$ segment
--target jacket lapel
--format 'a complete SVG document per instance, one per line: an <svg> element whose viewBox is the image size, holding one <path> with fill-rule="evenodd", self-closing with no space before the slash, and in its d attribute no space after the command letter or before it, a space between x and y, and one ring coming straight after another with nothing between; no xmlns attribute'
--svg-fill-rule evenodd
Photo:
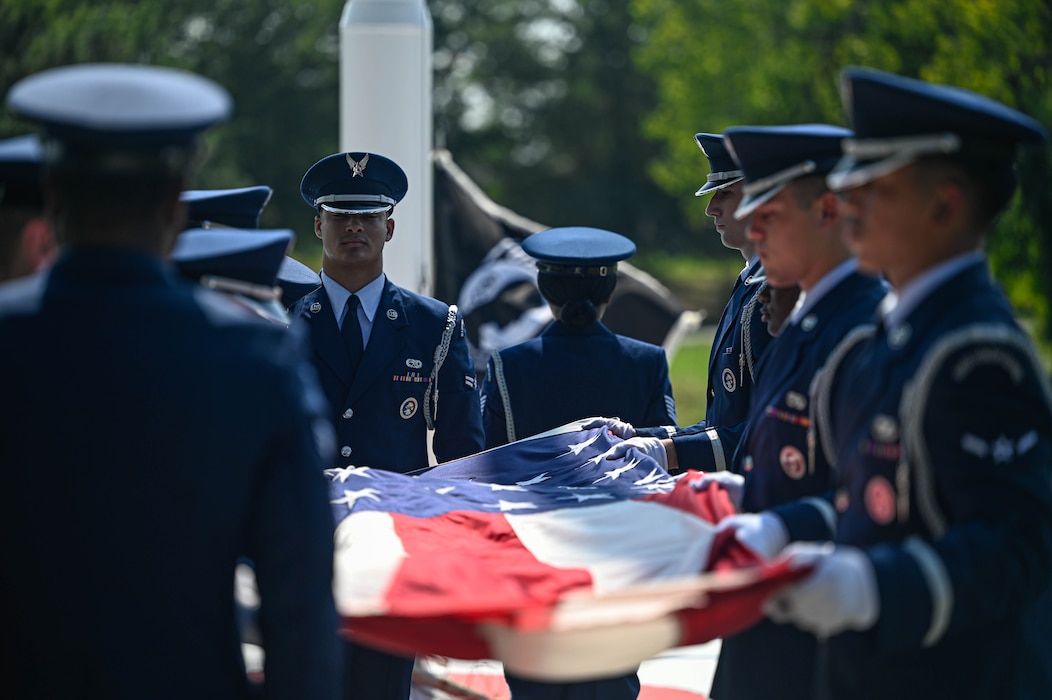
<svg viewBox="0 0 1052 700"><path fill-rule="evenodd" d="M710 353L709 372L709 384L710 388L715 380L715 368L720 356L726 349L734 345L734 332L737 328L737 322L742 313L745 303L744 298L750 295L750 290L755 291L755 287L751 285L746 286L743 280L758 274L761 269L759 259L745 270L744 276L739 274L735 281L730 298L721 315L714 337L712 349Z"/></svg>
<svg viewBox="0 0 1052 700"><path fill-rule="evenodd" d="M305 297L300 303L301 316L308 324L310 329L312 345L317 356L346 386L351 387L351 370L349 358L328 296L323 286Z"/></svg>

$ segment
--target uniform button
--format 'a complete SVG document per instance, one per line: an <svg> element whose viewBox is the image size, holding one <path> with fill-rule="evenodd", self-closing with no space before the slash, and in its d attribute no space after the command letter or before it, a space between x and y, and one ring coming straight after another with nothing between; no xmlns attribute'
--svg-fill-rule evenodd
<svg viewBox="0 0 1052 700"><path fill-rule="evenodd" d="M349 457L352 453L352 448L349 446L343 446L341 450L341 456L345 457Z"/></svg>
<svg viewBox="0 0 1052 700"><path fill-rule="evenodd" d="M342 416L344 419L348 419L352 417L354 413L353 409L349 408L343 412Z"/></svg>

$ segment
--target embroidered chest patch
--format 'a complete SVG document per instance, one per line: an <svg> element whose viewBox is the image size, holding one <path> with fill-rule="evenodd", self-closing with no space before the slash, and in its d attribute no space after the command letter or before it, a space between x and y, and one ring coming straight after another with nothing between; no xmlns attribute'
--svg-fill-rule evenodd
<svg viewBox="0 0 1052 700"><path fill-rule="evenodd" d="M407 420L411 418L416 414L419 404L415 398L410 397L403 401L399 408L399 414L401 418Z"/></svg>
<svg viewBox="0 0 1052 700"><path fill-rule="evenodd" d="M733 393L737 387L737 381L733 371L728 368L723 370L721 378L723 386L728 393Z"/></svg>

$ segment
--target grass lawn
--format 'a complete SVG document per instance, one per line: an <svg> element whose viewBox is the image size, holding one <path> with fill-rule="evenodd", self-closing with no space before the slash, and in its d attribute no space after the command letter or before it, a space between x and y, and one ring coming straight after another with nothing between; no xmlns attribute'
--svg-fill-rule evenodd
<svg viewBox="0 0 1052 700"><path fill-rule="evenodd" d="M708 359L715 328L714 322L705 324L699 332L684 339L672 361L670 368L670 376L676 401L678 424L682 426L692 425L704 419L706 404L707 372Z"/></svg>

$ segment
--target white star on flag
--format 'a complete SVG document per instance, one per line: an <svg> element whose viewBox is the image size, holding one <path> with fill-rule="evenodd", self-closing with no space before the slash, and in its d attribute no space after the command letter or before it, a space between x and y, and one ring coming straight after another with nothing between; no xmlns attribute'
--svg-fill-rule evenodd
<svg viewBox="0 0 1052 700"><path fill-rule="evenodd" d="M503 512L515 510L528 509L536 509L537 507L534 503L528 502L513 502L511 501L499 500L497 504L486 504L487 507L497 508Z"/></svg>
<svg viewBox="0 0 1052 700"><path fill-rule="evenodd" d="M379 501L379 490L371 488L361 489L362 490L353 491L343 490L344 497L340 499L330 501L331 504L345 504L351 509L360 498L370 498Z"/></svg>
<svg viewBox="0 0 1052 700"><path fill-rule="evenodd" d="M591 437L585 441L580 443L572 444L567 445L568 449L575 455L580 455L583 450L598 439L599 435L598 434Z"/></svg>
<svg viewBox="0 0 1052 700"><path fill-rule="evenodd" d="M491 490L496 491L517 491L521 492L523 491L528 491L520 485L504 484L495 484L490 484Z"/></svg>
<svg viewBox="0 0 1052 700"><path fill-rule="evenodd" d="M645 477L634 482L634 485L649 485L655 482L665 480L669 477L666 474L660 473L656 467Z"/></svg>
<svg viewBox="0 0 1052 700"><path fill-rule="evenodd" d="M362 476L372 478L368 471L368 467L346 467L344 468L335 468L324 470L325 474L330 477L332 481L338 480L343 484L353 473Z"/></svg>
<svg viewBox="0 0 1052 700"><path fill-rule="evenodd" d="M616 480L622 474L633 469L640 462L634 459L633 460L619 468L604 473L606 474L593 482L594 483L598 483L607 479Z"/></svg>
<svg viewBox="0 0 1052 700"><path fill-rule="evenodd" d="M607 458L616 451L618 446L614 445L604 452L595 456L587 461L597 465ZM638 464L638 460L636 463Z"/></svg>
<svg viewBox="0 0 1052 700"><path fill-rule="evenodd" d="M572 493L565 496L558 497L558 500L568 500L575 499L579 503L591 500L609 500L614 498L613 495L605 493L594 493L590 494L580 493Z"/></svg>
<svg viewBox="0 0 1052 700"><path fill-rule="evenodd" d="M523 487L537 484L541 483L550 479L547 471L528 480L516 482L517 486Z"/></svg>

